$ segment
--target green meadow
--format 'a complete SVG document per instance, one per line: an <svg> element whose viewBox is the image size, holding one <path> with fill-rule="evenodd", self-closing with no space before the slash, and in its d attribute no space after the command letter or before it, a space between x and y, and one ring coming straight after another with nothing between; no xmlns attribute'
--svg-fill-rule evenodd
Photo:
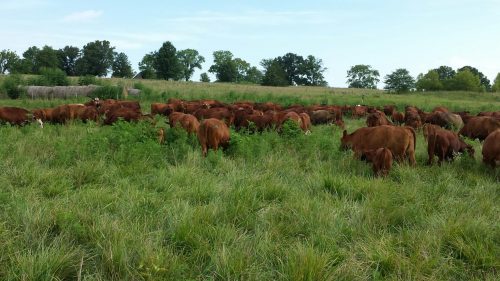
<svg viewBox="0 0 500 281"><path fill-rule="evenodd" d="M480 141L467 140L476 150L475 158L459 154L453 162L427 167L427 146L420 131L417 135L416 167L396 162L387 178L374 178L369 164L353 159L353 152L339 150L342 130L334 126L314 126L311 135L305 135L291 125L281 134L271 131L258 134L231 131L231 146L225 151L211 152L203 159L197 139L176 128L169 128L164 118L157 117L154 125L148 122L130 123L120 122L112 126L75 122L65 125L47 125L42 129L35 124L22 127L0 125L0 280L435 280L498 280L500 276L500 169L494 170L482 164ZM429 110L440 104L455 110L468 110L472 113L500 109L500 94L459 92L391 94L380 91L301 87L275 88L247 85L140 81L151 91L139 98L144 112L149 112L150 102L164 102L171 97L189 99L212 98L227 102L240 100L273 101L284 105L321 103L339 104L397 105L400 110L410 104ZM86 100L33 100L25 98L18 100L0 99L1 106L17 106L31 109ZM365 119L355 120L345 117L348 133L364 125ZM106 82L132 88L137 81L114 79ZM157 143L157 130L166 127L166 144Z"/></svg>

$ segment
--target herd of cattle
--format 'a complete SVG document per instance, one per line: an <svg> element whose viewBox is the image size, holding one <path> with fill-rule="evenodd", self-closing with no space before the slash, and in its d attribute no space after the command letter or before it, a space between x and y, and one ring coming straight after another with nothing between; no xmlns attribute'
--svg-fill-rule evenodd
<svg viewBox="0 0 500 281"><path fill-rule="evenodd" d="M439 165L444 160L453 160L455 154L465 152L473 157L474 153L473 147L464 142L460 136L484 141L482 151L484 163L495 167L500 165L500 111L490 112L482 112L475 116L466 111L460 112L452 112L444 107L437 107L430 113L413 106L406 106L405 112L398 112L395 106L389 105L378 108L371 106L358 105L354 106L316 105L309 106L295 105L286 107L270 102L258 103L245 101L228 104L215 100L200 100L190 101L170 98L166 103L152 103L150 114L143 114L140 105L137 101L128 101L108 99L103 101L96 98L84 104L66 104L51 108L30 110L14 107L0 107L0 122L22 125L31 122L38 122L42 128L45 122L63 124L70 120L79 119L85 122L91 120L108 126L120 119L127 121L150 120L154 122L154 115L166 116L171 127L180 126L190 134L196 134L201 145L203 155L206 156L208 149L226 148L229 144L231 125L237 130L245 129L254 132L260 132L271 129L281 131L284 123L289 120L295 123L308 135L312 125L323 124L331 124L344 128L343 116L354 118L366 118L366 127L360 128L349 134L344 130L341 140L341 148L353 150L356 158L372 162L375 175L385 176L389 172L393 159L400 161L407 159L411 165L415 165L416 130L422 130L428 145L429 164L433 164L434 156L438 157ZM159 129L158 135L160 143L165 141L165 130Z"/></svg>

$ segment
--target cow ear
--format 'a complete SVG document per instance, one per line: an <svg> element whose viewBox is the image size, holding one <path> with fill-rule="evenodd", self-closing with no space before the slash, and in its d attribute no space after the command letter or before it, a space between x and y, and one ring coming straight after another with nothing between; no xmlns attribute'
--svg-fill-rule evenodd
<svg viewBox="0 0 500 281"><path fill-rule="evenodd" d="M347 131L345 129L343 132L343 133L344 138L347 134Z"/></svg>

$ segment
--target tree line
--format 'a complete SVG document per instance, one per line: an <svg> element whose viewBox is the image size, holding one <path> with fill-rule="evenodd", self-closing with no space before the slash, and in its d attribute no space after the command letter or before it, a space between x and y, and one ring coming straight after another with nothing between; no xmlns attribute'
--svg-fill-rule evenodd
<svg viewBox="0 0 500 281"><path fill-rule="evenodd" d="M15 52L3 49L0 53L0 73L40 74L48 69L59 69L69 76L83 76L88 75L101 77L108 76L124 78L132 78L135 74L126 53L116 52L114 47L107 40L86 43L82 48L68 45L58 50L46 45L40 48L36 46L29 47L20 57ZM224 50L213 51L214 62L207 71L215 75L217 82L248 83L259 84L269 86L289 86L293 85L308 86L327 86L324 76L325 69L322 60L310 55L304 57L290 52L275 58L263 59L260 63L263 71L240 58L235 57L230 51ZM467 91L500 91L500 72L497 76L492 86L486 76L476 68L471 66L465 66L456 70L448 66L440 66L414 78L410 75L408 70L401 68L387 75L384 80L386 91L402 92L415 90L422 91L439 91L443 90L452 91L460 90ZM145 55L139 63L140 76L145 79L183 80L187 81L191 79L196 69L201 69L205 59L198 51L193 49L177 50L171 42L167 41L160 48ZM347 83L350 88L363 88L376 89L380 78L380 73L369 65L354 65L347 72ZM209 75L205 72L200 75L200 82L210 82Z"/></svg>
<svg viewBox="0 0 500 281"><path fill-rule="evenodd" d="M407 69L401 68L387 75L384 80L386 90L401 93L415 90L420 91L470 91L483 92L487 91L500 92L500 73L498 73L492 86L490 80L481 72L477 68L470 66L465 66L456 70L448 66L441 66L430 70L426 74L420 73L416 79L412 77ZM349 88L358 88L377 89L377 84L380 80L380 73L369 65L354 65L347 72L347 82Z"/></svg>
<svg viewBox="0 0 500 281"><path fill-rule="evenodd" d="M126 53L118 53L108 40L88 42L81 49L74 46L66 46L60 49L55 49L47 45L42 47L32 46L22 53L21 57L11 50L1 50L0 55L0 74L10 73L29 74L40 74L46 69L59 69L63 71L69 76L82 76L89 75L103 77L111 74L111 77L130 78L135 75ZM263 71L240 58L235 57L230 51L222 50L213 52L214 62L207 71L214 74L218 82L250 83L274 86L300 85L311 86L327 86L323 73L326 69L323 65L322 60L310 55L305 57L292 53L288 53L280 57L262 60L261 65L264 69ZM191 79L196 68L201 69L205 59L198 51L193 49L177 50L171 42L167 41L157 50L144 55L138 66L141 78L148 79L183 80L187 81ZM201 74L200 81L211 82L207 72Z"/></svg>

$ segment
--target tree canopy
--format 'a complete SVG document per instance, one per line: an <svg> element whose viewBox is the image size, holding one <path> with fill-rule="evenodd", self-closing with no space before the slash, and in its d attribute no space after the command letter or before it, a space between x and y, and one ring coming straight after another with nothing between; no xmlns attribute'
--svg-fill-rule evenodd
<svg viewBox="0 0 500 281"><path fill-rule="evenodd" d="M348 78L347 82L349 88L360 88L375 89L377 88L377 84L380 80L379 78L380 74L379 74L378 70L372 69L370 65L365 65L361 64L352 66L350 70L347 71L347 78Z"/></svg>
<svg viewBox="0 0 500 281"><path fill-rule="evenodd" d="M154 62L154 66L156 73L157 78L168 80L177 80L181 78L181 66L179 62L179 59L177 55L177 50L170 41L168 41L163 43L162 47L156 53Z"/></svg>
<svg viewBox="0 0 500 281"><path fill-rule="evenodd" d="M2 50L0 53L0 74L4 74L7 72L12 73L18 66L20 62L20 58L19 57L15 52L8 50Z"/></svg>
<svg viewBox="0 0 500 281"><path fill-rule="evenodd" d="M186 50L182 50L177 53L178 59L181 66L181 74L182 78L186 81L188 81L192 76L195 70L195 68L201 69L202 65L205 61L204 57L200 55L198 51L193 49L184 49Z"/></svg>
<svg viewBox="0 0 500 281"><path fill-rule="evenodd" d="M114 57L114 51L115 47L110 47L110 42L105 40L103 41L96 40L85 45L82 50L82 55L76 62L76 66L78 73L83 74L87 74L97 76L106 76L112 66Z"/></svg>
<svg viewBox="0 0 500 281"><path fill-rule="evenodd" d="M116 53L115 58L112 66L113 74L112 72L112 77L128 78L132 78L133 77L133 73L130 61L128 60L128 56L124 53L122 52L117 54Z"/></svg>
<svg viewBox="0 0 500 281"><path fill-rule="evenodd" d="M386 76L384 83L386 84L385 89L392 92L393 91L399 93L407 92L411 90L415 87L415 83L414 78L410 75L408 69L401 68L396 70L392 73Z"/></svg>

